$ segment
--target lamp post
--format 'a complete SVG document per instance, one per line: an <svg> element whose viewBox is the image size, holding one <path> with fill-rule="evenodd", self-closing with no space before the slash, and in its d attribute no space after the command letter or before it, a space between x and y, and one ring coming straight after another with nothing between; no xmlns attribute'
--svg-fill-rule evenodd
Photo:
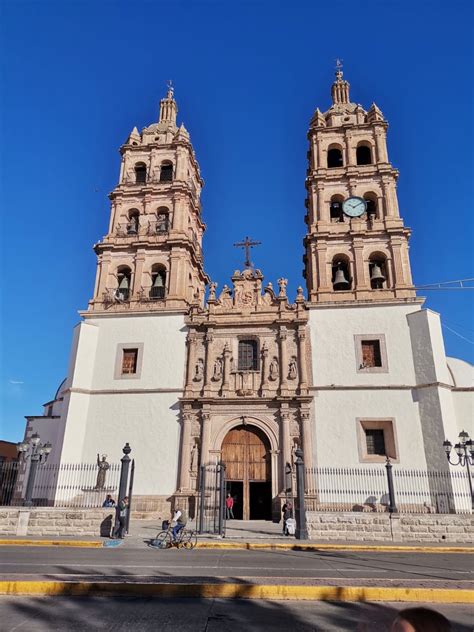
<svg viewBox="0 0 474 632"><path fill-rule="evenodd" d="M471 496L471 505L474 510L474 502L473 487L471 475L470 466L474 465L474 442L466 431L463 430L458 434L459 442L454 445L454 449L457 455L457 461L452 461L450 456L453 447L450 441L446 439L443 444L447 459L450 464L456 466L466 467L467 471L467 475Z"/></svg>
<svg viewBox="0 0 474 632"><path fill-rule="evenodd" d="M29 458L31 462L28 476L25 496L23 505L27 506L32 506L32 496L36 475L38 464L43 461L46 461L52 449L51 442L41 443L40 436L35 432L31 437L29 444L27 441L17 443L17 448L19 453L24 455L25 460Z"/></svg>

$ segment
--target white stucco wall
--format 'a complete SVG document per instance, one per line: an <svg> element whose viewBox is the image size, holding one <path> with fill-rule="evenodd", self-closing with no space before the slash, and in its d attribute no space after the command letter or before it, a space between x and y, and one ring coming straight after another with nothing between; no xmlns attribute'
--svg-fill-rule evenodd
<svg viewBox="0 0 474 632"><path fill-rule="evenodd" d="M129 441L136 463L135 494L169 494L175 491L178 460L179 425L178 420L178 399L182 392L184 379L186 329L183 315L150 314L145 317L123 315L88 319L79 325L74 338L70 374L67 383L71 388L64 398L65 430L61 458L62 462L94 462L97 453L106 453L110 461L119 461L124 444ZM139 377L123 378L116 373L117 345L143 346L143 355Z"/></svg>

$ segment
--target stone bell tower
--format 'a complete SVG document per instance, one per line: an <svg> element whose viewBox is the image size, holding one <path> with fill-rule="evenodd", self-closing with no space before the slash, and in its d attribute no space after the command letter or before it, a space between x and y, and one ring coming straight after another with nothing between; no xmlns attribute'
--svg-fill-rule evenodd
<svg viewBox="0 0 474 632"><path fill-rule="evenodd" d="M311 120L308 135L310 146L308 154L309 162L306 181L307 201L304 273L310 302L387 301L395 299L410 299L415 297L412 281L408 248L410 229L406 228L400 215L396 187L398 172L389 162L386 140L387 123L380 109L374 103L367 112L358 104L350 102L349 83L343 78L342 67L338 60L335 81L332 86L332 105L325 113L317 108Z"/></svg>
<svg viewBox="0 0 474 632"><path fill-rule="evenodd" d="M171 84L166 95L160 102L159 121L143 129L140 134L135 126L121 151L122 158L119 182L111 194L111 214L108 234L94 247L98 260L94 297L89 304L89 311L173 311L185 309L191 304L202 303L207 277L203 270L202 239L205 227L201 217L200 195L203 183L189 134L182 123L178 128L176 121L178 109Z"/></svg>

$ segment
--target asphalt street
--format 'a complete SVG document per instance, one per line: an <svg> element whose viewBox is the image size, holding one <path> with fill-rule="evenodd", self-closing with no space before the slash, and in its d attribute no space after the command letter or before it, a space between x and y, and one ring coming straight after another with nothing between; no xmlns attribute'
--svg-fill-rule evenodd
<svg viewBox="0 0 474 632"><path fill-rule="evenodd" d="M19 580L48 579L64 580L97 579L112 581L176 581L184 578L188 581L212 581L217 582L234 580L264 583L336 584L392 585L450 587L472 588L474 569L474 556L466 554L397 552L254 550L196 549L191 551L174 549L162 551L144 546L143 549L112 548L108 549L37 547L0 547L0 580Z"/></svg>
<svg viewBox="0 0 474 632"><path fill-rule="evenodd" d="M1 632L64 632L101 631L126 632L264 632L270 631L313 632L343 632L347 631L368 632L388 632L398 610L403 609L407 604L376 603L263 601L180 599L143 599L122 597L0 597L1 623ZM452 623L454 632L472 632L472 608L465 605L440 605L426 604L445 615Z"/></svg>

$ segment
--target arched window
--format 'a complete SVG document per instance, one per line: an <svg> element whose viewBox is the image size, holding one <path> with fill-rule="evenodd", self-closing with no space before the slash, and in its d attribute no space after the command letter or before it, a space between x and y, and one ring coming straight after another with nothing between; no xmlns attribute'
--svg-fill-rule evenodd
<svg viewBox="0 0 474 632"><path fill-rule="evenodd" d="M135 180L136 184L141 184L146 183L147 172L146 171L146 165L142 162L140 162L135 165Z"/></svg>
<svg viewBox="0 0 474 632"><path fill-rule="evenodd" d="M157 300L165 298L166 294L166 269L159 264L152 265L152 286L149 293L150 299Z"/></svg>
<svg viewBox="0 0 474 632"><path fill-rule="evenodd" d="M330 205L330 222L344 222L344 217L342 207L343 197L339 195L336 195L331 198Z"/></svg>
<svg viewBox="0 0 474 632"><path fill-rule="evenodd" d="M127 266L120 266L117 271L117 288L115 292L115 299L119 302L124 302L129 300L131 288L131 269Z"/></svg>
<svg viewBox="0 0 474 632"><path fill-rule="evenodd" d="M165 207L160 207L157 212L157 217L156 230L157 234L166 234L169 230L169 210Z"/></svg>
<svg viewBox="0 0 474 632"><path fill-rule="evenodd" d="M352 285L352 280L350 274L349 259L343 255L338 255L333 259L332 268L332 279L333 289L336 291L340 291L349 290Z"/></svg>
<svg viewBox="0 0 474 632"><path fill-rule="evenodd" d="M258 345L257 340L249 339L247 340L240 340L238 346L238 370L244 371L249 370L258 370Z"/></svg>
<svg viewBox="0 0 474 632"><path fill-rule="evenodd" d="M387 264L385 256L381 254L372 254L369 259L369 272L370 284L372 289L382 289L387 288Z"/></svg>
<svg viewBox="0 0 474 632"><path fill-rule="evenodd" d="M378 217L378 208L377 197L375 193L366 193L363 197L366 202L367 206L367 211L366 211L368 219L374 219Z"/></svg>
<svg viewBox="0 0 474 632"><path fill-rule="evenodd" d="M127 235L137 235L139 230L139 211L136 209L131 209L128 214L128 221L126 231L127 229Z"/></svg>
<svg viewBox="0 0 474 632"><path fill-rule="evenodd" d="M160 175L160 182L165 182L172 181L173 179L173 164L170 162L165 162L161 164Z"/></svg>
<svg viewBox="0 0 474 632"><path fill-rule="evenodd" d="M343 159L342 152L341 148L336 146L337 147L329 147L327 155L327 164L328 168L335 168L343 166Z"/></svg>
<svg viewBox="0 0 474 632"><path fill-rule="evenodd" d="M356 157L357 165L367 165L372 164L372 159L370 146L366 144L358 144L356 151Z"/></svg>

